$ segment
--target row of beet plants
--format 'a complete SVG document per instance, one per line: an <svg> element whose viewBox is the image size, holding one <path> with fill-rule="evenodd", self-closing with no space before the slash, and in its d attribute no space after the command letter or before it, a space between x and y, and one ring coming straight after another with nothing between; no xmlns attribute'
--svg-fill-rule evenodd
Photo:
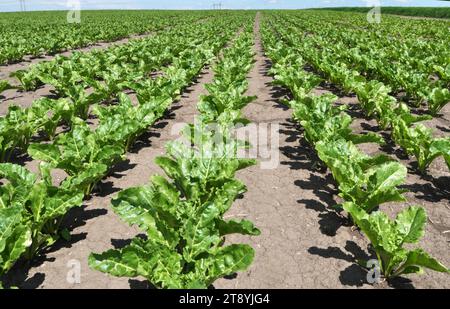
<svg viewBox="0 0 450 309"><path fill-rule="evenodd" d="M89 266L97 270L119 277L145 277L155 288L208 288L218 279L249 267L254 259L254 250L250 245L236 244L225 245L225 237L230 234L259 235L260 231L248 220L225 220L224 215L230 208L235 200L245 193L247 187L235 177L237 171L255 164L254 160L237 158L237 150L247 145L233 136L233 123L240 119L241 109L255 98L244 96L248 86L246 77L253 63L254 54L252 50L253 44L251 26L246 26L230 47L226 48L214 67L215 77L212 83L205 86L209 94L201 97L198 108L200 114L195 123L185 126L182 139L167 143L165 156L156 158L155 162L164 170L166 177L156 175L151 178L151 182L147 185L122 191L112 202L112 208L125 222L142 230L146 235L134 238L126 248L110 250L100 254L92 254L89 259Z"/></svg>
<svg viewBox="0 0 450 309"><path fill-rule="evenodd" d="M169 30L158 35L143 39L130 41L129 43L102 50L96 50L86 53L75 53L70 57L64 57L60 56L51 61L38 63L26 70L15 72L16 76L20 77L22 91L32 90L44 84L53 87L58 99L42 98L33 102L30 108L22 108L14 105L10 106L6 115L0 118L0 162L9 162L12 156L26 152L31 140L37 136L42 140L53 140L61 125L72 128L72 120L78 118L87 119L92 111L92 106L101 103L108 103L115 102L123 91L133 90L137 95L140 104L145 105L155 97L162 101L169 96L172 90L166 85L168 78L150 78L153 72L160 72L179 58L186 59L187 53L191 52L194 45L201 44L205 36L210 35L212 29L203 25L194 24L188 27L174 26ZM175 64L167 74L178 74Z"/></svg>
<svg viewBox="0 0 450 309"><path fill-rule="evenodd" d="M325 49L330 52L337 63L346 63L347 67L369 79L376 79L390 87L391 93L401 96L403 100L417 107L426 102L430 113L436 115L446 104L450 103L450 65L448 61L449 54L448 49L449 39L442 30L441 24L433 22L426 25L427 33L420 33L420 24L414 21L399 25L384 23L371 28L369 35L363 18L350 14L340 15L338 19L320 14L306 14L309 18L298 18L291 15L289 19L290 26L307 32L321 41L317 47L325 43ZM325 55L326 62L332 59ZM332 31L337 27L342 31ZM283 16L285 19L289 14ZM355 23L360 25L355 27Z"/></svg>
<svg viewBox="0 0 450 309"><path fill-rule="evenodd" d="M363 109L368 117L372 117L376 119L381 129L391 129L391 139L409 155L416 157L418 170L424 174L433 161L439 157L443 157L450 170L450 137L434 138L432 130L419 122L432 119L430 115L414 116L406 105L391 95L391 88L376 80L369 80L358 72L350 68L348 64L342 61L340 55L346 51L327 45L326 39L319 36L313 36L300 39L299 33L305 30L297 29L288 31L281 27L277 27L278 33L291 49L295 50L300 56L297 60L304 65L310 64L328 80L342 88L345 93L355 93ZM449 98L442 97L441 108L448 102Z"/></svg>
<svg viewBox="0 0 450 309"><path fill-rule="evenodd" d="M127 151L137 138L162 116L172 102L178 98L183 88L187 87L206 64L212 61L234 32L232 27L224 33L219 26L210 28L202 43L181 53L148 90L148 98L136 105L132 104L130 97L124 93L117 93L118 100L117 104L109 106L94 105L93 112L99 119L99 125L94 129L79 117L71 118L71 130L59 135L50 143L33 143L28 148L28 153L32 158L40 161L40 175L35 175L22 166L8 163L0 164L0 178L5 181L0 187L0 276L5 275L20 258L31 259L60 239L68 239L70 232L61 228L65 214L72 208L81 205L84 198L89 197L97 183L101 181L118 162L124 159ZM56 186L51 176L52 169L61 169L69 176ZM234 21L234 28L238 27L240 21Z"/></svg>
<svg viewBox="0 0 450 309"><path fill-rule="evenodd" d="M322 162L328 167L337 183L343 203L334 207L338 211L346 210L353 222L370 240L372 249L375 253L384 278L388 279L405 274L422 272L423 268L429 268L441 272L448 272L447 268L420 248L411 248L410 244L418 243L424 235L427 217L424 208L412 206L405 209L398 214L395 220L391 220L379 207L386 202L405 202L404 191L398 188L406 179L407 169L400 163L385 155L368 156L358 148L357 144L370 142L384 143L381 137L371 133L363 135L353 134L350 126L353 120L345 111L348 107L344 105L339 106L335 104L337 97L331 94L315 95L311 91L321 82L321 78L304 70L305 64L297 51L279 40L275 33L266 24L263 32L265 51L274 64L271 71L275 79L275 83L289 89L294 99L286 103L292 108L294 119L303 127L306 140L313 146Z"/></svg>

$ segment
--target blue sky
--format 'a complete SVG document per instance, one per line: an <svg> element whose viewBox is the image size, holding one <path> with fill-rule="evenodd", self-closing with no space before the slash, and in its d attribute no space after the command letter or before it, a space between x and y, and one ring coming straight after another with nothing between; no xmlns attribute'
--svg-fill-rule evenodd
<svg viewBox="0 0 450 309"><path fill-rule="evenodd" d="M81 9L207 9L211 8L213 3L222 3L223 8L234 9L289 9L315 7L344 6L366 6L370 0L128 0L79 0L81 4ZM75 0L25 0L27 10L63 10L67 9L67 4ZM387 6L450 6L450 2L431 0L380 0L382 5ZM15 11L20 10L19 0L0 0L0 11Z"/></svg>

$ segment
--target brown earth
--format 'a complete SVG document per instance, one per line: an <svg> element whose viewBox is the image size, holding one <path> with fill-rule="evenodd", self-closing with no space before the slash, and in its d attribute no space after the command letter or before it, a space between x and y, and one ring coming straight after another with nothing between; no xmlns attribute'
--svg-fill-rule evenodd
<svg viewBox="0 0 450 309"><path fill-rule="evenodd" d="M7 113L9 106L16 105L25 108L30 107L35 100L45 97L53 98L57 98L53 93L54 87L49 85L44 85L33 91L26 91L15 89L10 89L5 91L0 94L0 115L4 115ZM49 61L55 58L55 55L51 56L33 57L35 58L27 57L25 61L13 64L0 66L0 80L6 80L13 85L20 85L15 77L9 77L10 74L19 70L27 69L31 65L45 61ZM112 46L129 43L129 40L143 38L154 34L144 34L142 35L135 35L113 42L99 42L90 46L65 52L58 54L68 57L76 51L83 52L88 52L94 49L102 50Z"/></svg>
<svg viewBox="0 0 450 309"><path fill-rule="evenodd" d="M12 83L16 83L16 79L9 77L10 74L16 71L26 69L30 66L44 61L50 61L58 55L62 56L69 57L75 52L87 52L94 49L102 50L114 45L126 44L133 39L143 38L153 34L148 32L147 34L135 35L130 35L130 36L116 41L108 42L101 41L82 48L75 49L69 50L59 53L53 55L31 56L25 56L22 61L16 63L10 64L0 65L0 80L7 80Z"/></svg>
<svg viewBox="0 0 450 309"><path fill-rule="evenodd" d="M231 243L244 242L253 246L256 250L255 262L247 272L240 274L233 280L221 279L214 286L224 288L338 288L373 287L367 283L366 272L355 263L357 259L367 259L372 258L367 250L368 242L358 231L352 231L347 221L329 208L338 202L336 185L330 174L316 171L314 154L302 137L298 126L291 122L291 112L279 103L280 90L271 86L272 77L267 77L268 59L264 56L259 37L258 20L255 28L257 59L256 66L249 76L250 86L249 95L258 95L258 99L245 109L245 115L255 123L269 123L279 125L280 141L279 153L280 165L272 170L264 170L257 166L240 172L238 176L249 188L243 199L237 202L230 212L229 217L246 218L254 222L263 231L260 237L248 237L236 236L228 238ZM382 210L393 216L406 205L417 204L426 208L430 221L426 235L421 243L424 248L446 265L450 264L448 238L450 228L449 197L450 174L441 159L435 162L430 171L432 177L427 181L414 174L409 174L405 187L413 191L407 194L408 203L403 205L399 203L383 206ZM410 276L411 281L406 279L395 280L389 287L386 283L374 286L378 288L394 287L401 288L450 288L450 280L448 275L430 272L423 276ZM377 152L378 145L368 144L365 150L370 154ZM437 187L432 181L443 183Z"/></svg>
<svg viewBox="0 0 450 309"><path fill-rule="evenodd" d="M151 176L155 174L163 174L162 170L153 162L155 158L165 153L164 144L169 141L174 139L178 136L171 131L182 123L192 123L196 112L196 105L199 95L205 93L203 84L212 81L212 73L211 69L204 69L196 83L187 89L180 100L174 104L164 119L160 121L144 136L140 138L131 152L127 154L127 160L115 167L111 175L105 179L98 189L99 193L95 194L93 198L86 202L82 208L71 212L66 221L71 231L72 239L69 243L61 243L46 254L29 269L24 265L19 265L11 273L11 283L24 288L126 288L143 285L137 281L112 277L89 268L87 264L87 257L92 252L99 253L111 248L123 246L127 241L137 235L140 231L130 227L116 216L109 206L111 198L124 189L147 184ZM73 284L67 282L68 263L74 259L81 262L81 284ZM29 163L29 169L36 170L36 163Z"/></svg>
<svg viewBox="0 0 450 309"><path fill-rule="evenodd" d="M339 202L337 186L329 173L321 171L317 166L317 158L302 136L301 130L291 119L291 111L279 102L287 93L271 85L272 78L266 74L271 64L264 55L259 34L259 14L255 26L255 38L256 63L249 75L249 95L257 95L258 99L245 108L244 113L253 123L278 128L279 144L274 150L272 158L279 157L279 163L271 169L263 169L261 164L266 163L262 151L258 152L259 165L239 172L238 177L248 186L248 192L234 204L226 218L250 219L262 232L262 236L250 237L237 235L226 238L228 243L248 243L256 249L255 261L249 269L232 278L217 280L213 286L218 288L450 288L450 278L446 275L430 271L421 276L412 276L392 282L373 286L366 283L366 271L355 264L356 260L374 258L367 250L368 242L358 231L354 231L347 220L329 208ZM154 164L154 158L164 153L164 143L177 137L170 132L179 122L192 122L197 112L195 105L198 101L199 95L205 93L203 84L212 80L213 74L208 68L193 86L188 89L166 118L157 123L137 144L134 150L127 155L128 161L116 167L113 174L102 182L99 192L80 209L70 213L67 220L73 236L69 243L60 243L29 268L25 265L17 265L10 276L13 284L26 288L142 288L149 287L140 279L116 278L90 269L87 265L87 258L90 252L101 252L110 248L122 246L139 232L131 228L114 214L109 206L111 198L120 190L147 183L150 175L163 172ZM408 202L384 205L382 209L392 216L406 205L416 204L424 206L430 218L426 235L421 243L424 248L446 265L450 265L448 232L450 228L450 175L442 160L438 160L432 165L428 176L422 177L415 172L410 160L403 158L396 147L380 147L371 143L361 146L366 153L373 154L383 151L393 155L410 168L405 187L412 191L407 194ZM375 121L365 120L356 106L352 116L357 117L354 124L355 130L361 132L377 130ZM78 260L81 264L81 284L69 284L66 279L71 260ZM443 134L448 133L449 109L445 109L443 116L430 124ZM341 102L351 103L354 98L341 96ZM331 91L325 87L315 92ZM34 163L27 163L31 168Z"/></svg>

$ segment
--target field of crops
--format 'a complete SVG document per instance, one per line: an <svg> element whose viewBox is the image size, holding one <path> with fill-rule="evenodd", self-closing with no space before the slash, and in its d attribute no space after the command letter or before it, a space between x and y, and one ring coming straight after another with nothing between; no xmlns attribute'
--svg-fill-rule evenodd
<svg viewBox="0 0 450 309"><path fill-rule="evenodd" d="M63 13L0 13L0 287L43 288L449 288L450 245L450 35L447 21L384 16L381 24L368 24L365 13L312 11L158 11L88 12L80 25L65 25Z"/></svg>
<svg viewBox="0 0 450 309"><path fill-rule="evenodd" d="M435 18L450 19L450 7L385 7L381 7L381 12L384 14L388 14L405 16L418 17L424 17ZM366 13L372 8L368 7L338 7L336 8L325 8L325 10L329 10L351 12L355 12Z"/></svg>

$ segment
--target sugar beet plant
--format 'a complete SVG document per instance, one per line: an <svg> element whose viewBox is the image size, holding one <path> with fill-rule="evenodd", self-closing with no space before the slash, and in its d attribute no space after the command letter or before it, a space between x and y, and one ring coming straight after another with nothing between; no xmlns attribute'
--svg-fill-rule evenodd
<svg viewBox="0 0 450 309"><path fill-rule="evenodd" d="M210 35L209 32L215 30L207 27L191 26L188 32L180 31L175 27L167 33L143 40L136 40L122 46L115 47L102 51L94 51L86 54L78 53L69 58L59 57L52 61L40 63L33 67L25 74L31 78L37 83L45 82L59 90L62 99L41 99L34 101L31 107L23 109L15 106L10 107L8 114L0 119L0 153L2 162L8 161L13 153L21 153L26 152L30 139L43 132L46 139L53 139L57 127L64 124L70 127L74 118L86 119L93 105L118 99L121 93L128 89L136 90L141 105L150 106L156 101L163 101L170 98L175 99L183 85L190 81L204 62L203 58L192 45L204 46L203 37ZM210 46L203 51L212 49L215 53L226 38L225 34L217 40L209 37ZM162 70L167 74L155 79L150 79L147 75L155 70ZM178 44L169 44L174 38ZM187 62L191 58L196 60Z"/></svg>
<svg viewBox="0 0 450 309"><path fill-rule="evenodd" d="M274 82L290 90L294 99L287 103L293 110L293 116L303 127L306 140L315 147L319 157L331 171L339 186L340 196L345 202L336 209L345 209L353 221L369 239L378 259L384 277L388 279L405 274L422 272L423 267L447 273L448 269L421 249L407 250L404 245L418 242L423 235L426 218L424 208L411 207L398 214L396 221L392 222L384 213L378 210L379 206L386 202L407 201L403 195L405 191L398 188L406 179L407 169L401 164L384 155L372 157L361 152L355 145L364 142L383 142L378 135L352 135L349 125L352 121L350 116L344 113L346 107L332 104L338 98L327 94L318 96L311 94L311 90L318 84L319 80L310 73L303 70L307 66L300 55L277 38L276 34L268 26L262 30L266 52L273 62L271 72L274 76ZM411 115L408 109L403 114L403 120L413 122L417 119Z"/></svg>
<svg viewBox="0 0 450 309"><path fill-rule="evenodd" d="M109 171L112 166L124 157L125 153L138 136L163 115L169 106L200 71L205 64L211 61L235 30L231 27L221 34L223 28L218 25L202 31L204 37L201 43L192 48L183 47L171 65L163 69L162 75L151 82L144 80L134 80L134 85L138 94L138 105L132 105L128 96L117 92L118 104L107 107L95 105L92 111L99 117L100 123L95 129L74 114L74 108L68 99L53 100L43 99L35 103L28 109L10 108L9 116L4 118L2 123L17 128L9 132L27 131L16 139L20 141L24 135L28 140L37 132L47 132L50 137L55 136L55 130L63 120L70 124L70 130L56 136L51 143L32 143L27 150L32 157L41 161L41 173L39 177L29 172L25 168L12 164L0 164L1 179L5 181L0 188L2 192L0 210L1 215L0 252L1 277L21 258L30 259L43 249L51 245L61 237L68 238L68 231L61 231L60 225L65 213L71 208L80 205L84 197L90 194L95 186ZM63 169L69 176L58 186L54 186L50 174L53 167ZM232 20L231 24L237 27L242 17ZM58 113L48 113L55 108L54 104L58 104ZM245 228L252 230L244 221ZM15 145L7 149L18 149ZM22 148L27 148L25 141ZM251 233L258 231L254 228Z"/></svg>
<svg viewBox="0 0 450 309"><path fill-rule="evenodd" d="M23 90L33 90L41 84L51 84L59 95L68 96L78 92L77 85L83 88L92 87L98 95L102 95L108 98L125 87L127 82L145 79L150 73L161 69L164 65L168 65L182 52L188 47L194 47L202 42L212 28L218 28L210 22L201 23L197 21L192 23L183 22L168 29L156 35L138 39L134 39L125 44L119 45L113 45L104 50L93 50L87 53L75 52L70 57L58 56L50 61L37 63L25 70L19 70L12 74L18 79Z"/></svg>
<svg viewBox="0 0 450 309"><path fill-rule="evenodd" d="M184 131L185 140L167 143L167 156L157 158L156 162L165 172L168 178L153 176L150 185L123 191L112 202L114 211L125 221L131 225L136 225L146 233L144 238L138 237L132 240L131 244L120 250L110 250L101 254L92 254L89 259L89 264L92 268L120 277L132 277L143 276L157 288L207 288L217 279L247 268L253 262L254 250L249 245L235 244L224 246L224 240L227 235L237 233L245 235L259 235L260 231L249 221L224 220L223 217L236 199L247 190L245 185L235 178L235 173L239 170L255 164L254 160L236 158L238 149L247 145L233 137L229 127L240 117L240 109L244 107L243 101L251 101L243 95L248 86L245 77L253 62L252 41L248 26L245 32L240 35L231 48L226 49L223 55L213 68L216 73L213 83L206 86L210 94L202 98L198 106L201 115L199 121L186 127ZM231 92L218 92L217 88L228 90Z"/></svg>
<svg viewBox="0 0 450 309"><path fill-rule="evenodd" d="M254 253L252 248L247 245L235 245L223 246L224 236L234 233L258 235L259 231L248 221L226 221L221 218L239 195L245 192L245 185L234 178L236 171L253 164L251 160L236 159L232 152L237 146L236 141L227 140L224 147L217 147L214 142L218 132L200 132L206 129L198 126L195 133L202 143L193 148L181 142L174 142L167 145L167 156L157 158L156 162L165 172L169 179L159 176L154 176L150 185L123 191L113 201L113 209L123 220L132 225L137 225L146 235L145 239L136 237L131 244L120 250L110 250L101 254L90 255L89 263L92 268L120 277L132 277L143 276L152 284L159 288L206 288L218 278L246 269L253 260ZM186 132L188 138L195 132Z"/></svg>
<svg viewBox="0 0 450 309"><path fill-rule="evenodd" d="M94 106L94 113L99 117L100 123L94 131L81 119L73 118L71 131L58 136L52 144L31 144L27 152L35 159L46 162L55 168L63 169L69 176L61 185L81 190L88 196L99 181L107 175L111 167L122 159L122 156L142 133L158 119L162 117L167 108L182 90L211 58L218 49L223 39L216 39L217 44L206 42L198 47L192 52L186 52L181 57L182 61L178 61L166 70L176 72L176 74L162 75L158 80L168 80L165 84L167 88L158 88L158 93L162 92L162 96L148 95L149 101L141 100L137 106L133 106L128 96L124 94L119 94L119 104L107 107ZM154 88L147 88L147 92L154 91Z"/></svg>
<svg viewBox="0 0 450 309"><path fill-rule="evenodd" d="M385 278L389 279L403 275L417 273L422 275L424 267L430 269L440 272L448 273L450 270L423 250L420 248L410 249L405 248L405 244L409 245L418 243L425 233L425 228L427 217L424 209L419 207L412 206L407 208L399 213L393 222L385 213L378 211L369 214L355 204L351 203L345 203L344 208L352 217L355 223L368 238L379 262L380 268Z"/></svg>
<svg viewBox="0 0 450 309"><path fill-rule="evenodd" d="M0 165L0 177L8 182L0 187L0 277L10 269L21 256L31 259L38 251L50 246L62 237L67 239L68 231L61 231L60 226L61 222L68 210L81 205L83 198L83 192L54 186L50 173L50 167L42 163L40 167L41 172L40 179L22 166L6 163Z"/></svg>
<svg viewBox="0 0 450 309"><path fill-rule="evenodd" d="M248 30L238 37L234 43L232 48L226 49L221 57L214 67L215 78L212 83L204 85L209 95L203 95L198 104L198 109L201 114L202 122L213 122L223 126L248 123L248 121L242 116L241 109L254 100L255 96L246 96L245 93L248 87L247 75L253 64L254 60L252 33Z"/></svg>
<svg viewBox="0 0 450 309"><path fill-rule="evenodd" d="M377 80L389 86L394 94L404 93L402 99L412 105L418 106L427 101L429 112L435 114L450 102L450 98L448 89L449 83L448 68L448 37L442 29L440 24L429 23L426 28L435 30L432 37L419 30L421 24L410 21L406 26L408 30L395 19L386 21L379 27L370 27L371 35L367 35L366 29L361 25L368 26L362 16L350 15L328 16L330 19L324 19L324 15L308 14L308 18L298 18L292 19L287 23L294 26L294 31L307 31L311 34L306 41L312 39L315 43L312 50L319 57L324 58L325 62L332 61L336 68L343 67L342 74L347 75L346 70L361 73L355 76L357 81L362 75L369 80ZM399 34L398 29L409 34L398 40L392 39L394 33ZM338 25L343 29L338 33L330 30ZM330 77L340 77L337 69ZM348 76L347 81L356 80ZM355 27L355 23L363 27Z"/></svg>
<svg viewBox="0 0 450 309"><path fill-rule="evenodd" d="M202 12L188 14L172 12L142 12L134 11L122 12L114 11L92 12L84 11L81 15L81 23L77 24L67 23L67 12L28 12L24 14L18 13L1 13L0 22L0 64L4 64L22 60L24 56L39 56L87 46L102 41L113 41L133 35L146 34L157 32L181 22L191 22L211 16L211 14Z"/></svg>
<svg viewBox="0 0 450 309"><path fill-rule="evenodd" d="M435 158L443 156L448 161L448 154L450 150L450 138L444 138L434 139L431 131L420 124L415 127L415 123L433 118L428 115L422 116L414 116L406 105L398 101L393 95L393 89L400 91L401 87L408 89L421 89L416 97L428 100L430 113L434 116L445 105L450 101L445 76L433 85L428 85L428 80L423 78L432 72L422 73L420 79L417 75L407 82L403 69L398 68L397 77L390 79L382 78L392 66L385 63L382 67L371 60L380 58L362 54L362 47L356 49L345 46L348 40L354 40L360 45L363 40L360 34L351 33L350 37L339 34L334 37L331 32L326 30L322 31L323 27L308 19L301 22L297 19L288 22L275 18L273 23L279 36L287 45L287 51L282 52L296 51L300 56L300 61L304 65L308 64L329 81L341 88L346 93L356 93L361 106L368 116L375 118L382 129L391 128L393 140L409 155L415 155L417 162L418 170L423 174ZM285 74L293 68L285 70L274 78L278 80L286 79ZM303 38L302 34L310 31L314 33ZM421 88L416 83L425 83ZM301 78L297 78L297 82L301 83ZM424 63L419 67L422 71ZM400 61L395 57L395 62ZM379 73L384 68L383 74ZM304 84L305 89L309 87ZM379 72L373 75L374 71Z"/></svg>

